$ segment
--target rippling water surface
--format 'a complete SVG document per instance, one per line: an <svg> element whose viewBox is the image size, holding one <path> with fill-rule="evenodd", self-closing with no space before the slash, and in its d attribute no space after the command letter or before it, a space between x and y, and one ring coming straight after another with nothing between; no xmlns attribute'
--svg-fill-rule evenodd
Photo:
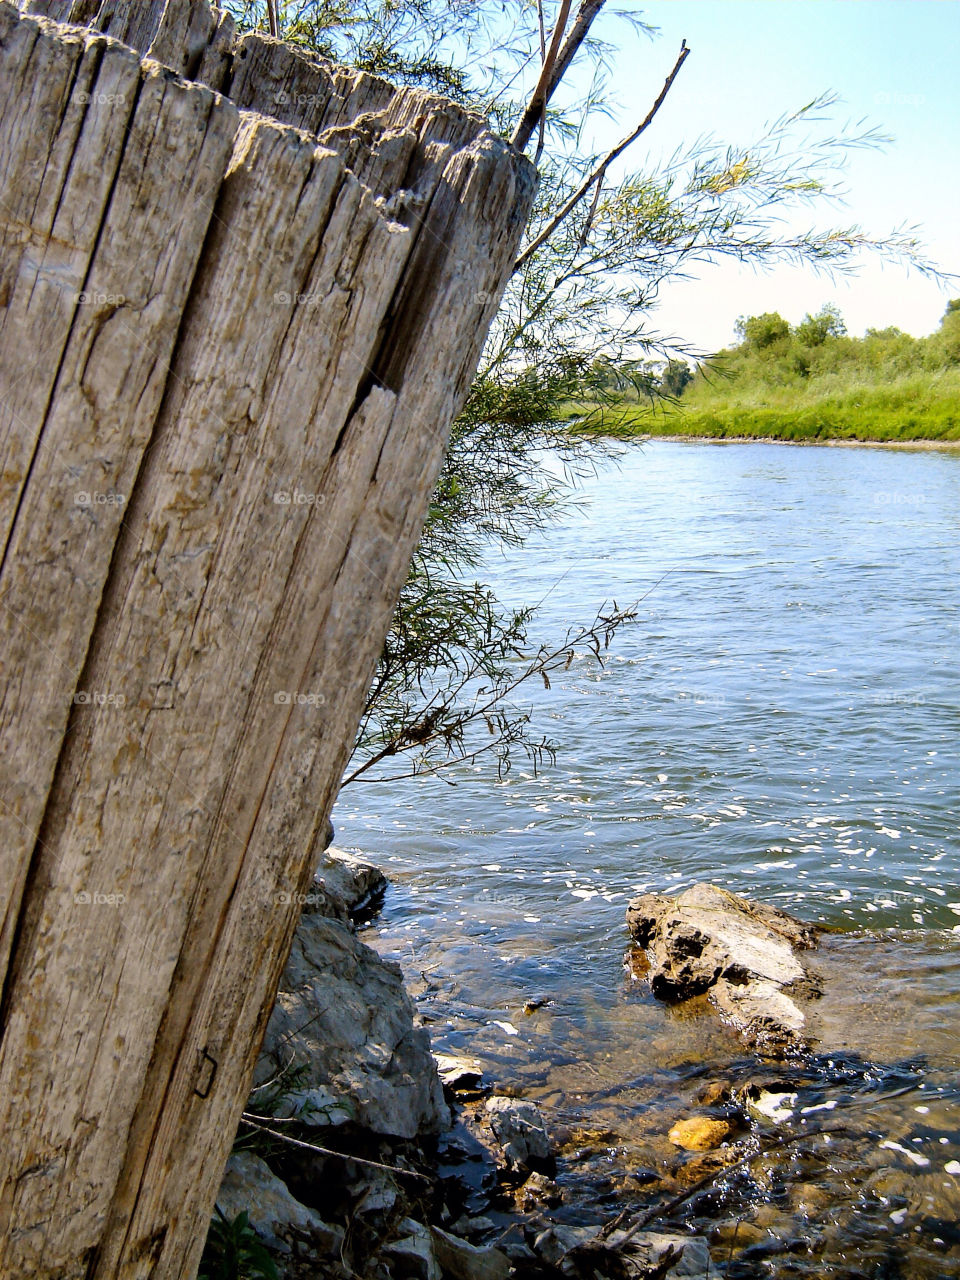
<svg viewBox="0 0 960 1280"><path fill-rule="evenodd" d="M834 1088L834 1107L853 1106L862 1135L854 1156L834 1172L854 1208L836 1248L873 1261L855 1275L960 1275L960 1242L938 1223L956 1220L960 1174L956 1102L960 998L960 709L959 705L960 452L652 442L608 464L583 488L584 507L518 552L492 556L484 574L505 601L521 605L543 598L539 630L554 638L614 597L621 605L641 597L639 624L618 634L600 671L583 656L551 685L524 693L544 732L559 743L557 763L535 774L520 761L503 781L464 766L444 780L356 784L345 791L334 816L339 843L381 863L393 882L373 943L401 960L416 986L437 1047L479 1054L494 1078L540 1100L556 1121L610 1129L602 1158L626 1175L632 1164L667 1160L664 1116L691 1106L695 1085L745 1052L711 1016L663 1010L624 971L624 909L631 894L711 880L842 931L823 948L829 993L817 1015L822 1048L854 1073ZM890 1270L876 1232L909 1237L912 1271ZM905 1207L868 1181L903 1175L918 1198ZM923 1165L879 1144L888 1139L923 1157ZM528 1000L548 1002L525 1015Z"/></svg>

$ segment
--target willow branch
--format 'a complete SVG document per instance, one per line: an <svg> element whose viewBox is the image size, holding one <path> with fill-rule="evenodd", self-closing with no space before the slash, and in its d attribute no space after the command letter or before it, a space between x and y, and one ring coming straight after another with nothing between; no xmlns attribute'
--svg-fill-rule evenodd
<svg viewBox="0 0 960 1280"><path fill-rule="evenodd" d="M555 67L561 51L561 44L568 19L572 0L561 0L560 6L548 52L543 61L539 78L528 105L512 139L513 145L520 151L524 150L545 109L551 95L551 84Z"/></svg>
<svg viewBox="0 0 960 1280"><path fill-rule="evenodd" d="M549 239L589 192L595 183L601 182L609 166L643 134L653 121L666 98L690 50L683 40L679 55L658 96L644 120L606 155L562 206L546 226L522 252L515 263L514 272L520 270L534 253Z"/></svg>

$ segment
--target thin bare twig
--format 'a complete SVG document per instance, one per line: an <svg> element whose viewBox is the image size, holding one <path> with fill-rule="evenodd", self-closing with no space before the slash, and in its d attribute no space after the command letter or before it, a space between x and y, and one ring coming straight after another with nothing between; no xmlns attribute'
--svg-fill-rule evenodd
<svg viewBox="0 0 960 1280"><path fill-rule="evenodd" d="M244 1112L240 1120L249 1127L269 1135L285 1143L323 1155L336 1157L366 1166L376 1168L397 1175L410 1177L430 1183L432 1179L424 1174L371 1160L347 1153L332 1150L316 1144L303 1141L255 1122Z"/></svg>
<svg viewBox="0 0 960 1280"><path fill-rule="evenodd" d="M529 102L512 139L513 145L520 151L524 150L549 101L553 74L561 49L561 45L569 16L572 0L561 0L549 49L542 63L540 76Z"/></svg>
<svg viewBox="0 0 960 1280"><path fill-rule="evenodd" d="M598 208L601 196L603 185L603 176L601 175L597 180L593 199L585 222L579 238L579 248L582 249L586 245L590 230Z"/></svg>
<svg viewBox="0 0 960 1280"><path fill-rule="evenodd" d="M266 0L266 6L269 34L275 38L279 38L279 24L277 10L277 0Z"/></svg>
<svg viewBox="0 0 960 1280"><path fill-rule="evenodd" d="M621 1248L652 1222L666 1217L682 1204L715 1181L748 1165L755 1160L805 1140L826 1135L843 1134L849 1131L844 1128L813 1130L783 1138L748 1155L734 1163L710 1173L685 1191L663 1204L656 1206L641 1216L617 1243L616 1248Z"/></svg>
<svg viewBox="0 0 960 1280"><path fill-rule="evenodd" d="M585 197L595 183L601 182L609 166L643 134L653 121L666 98L680 69L691 51L684 40L679 55L658 96L644 120L606 155L562 206L548 224L521 253L514 266L515 272L521 269L529 259L553 234Z"/></svg>

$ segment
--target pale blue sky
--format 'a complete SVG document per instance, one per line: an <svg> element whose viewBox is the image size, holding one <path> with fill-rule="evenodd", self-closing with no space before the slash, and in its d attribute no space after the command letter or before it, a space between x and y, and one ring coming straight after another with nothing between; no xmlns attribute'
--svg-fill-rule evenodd
<svg viewBox="0 0 960 1280"><path fill-rule="evenodd" d="M669 153L707 131L730 143L749 142L767 123L829 89L843 96L839 119L866 119L896 140L881 152L856 152L850 157L847 203L818 213L819 221L841 226L855 221L874 234L884 234L901 223L918 224L932 255L947 271L960 272L960 4L957 0L655 0L634 8L661 31L652 41L634 34L624 22L607 20L600 32L620 46L611 85L621 105L618 123L605 126L603 140L613 142L647 112L684 37L693 50L655 124L634 152L634 163ZM855 278L835 281L801 268L779 268L763 275L730 264L704 269L698 281L676 283L664 290L656 317L659 328L713 350L731 340L736 316L777 309L794 321L828 301L837 301L852 333L892 324L919 335L936 328L948 297L960 295L960 281L945 288L875 260L864 264ZM809 225L812 215L805 213L797 225Z"/></svg>

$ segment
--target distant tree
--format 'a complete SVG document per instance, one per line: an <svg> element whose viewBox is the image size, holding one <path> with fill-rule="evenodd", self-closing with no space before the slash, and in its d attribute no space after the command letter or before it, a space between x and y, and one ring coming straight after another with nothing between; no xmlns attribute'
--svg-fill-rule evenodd
<svg viewBox="0 0 960 1280"><path fill-rule="evenodd" d="M948 303L938 331L929 340L934 349L945 358L948 363L953 364L960 363L960 299L952 299Z"/></svg>
<svg viewBox="0 0 960 1280"><path fill-rule="evenodd" d="M768 313L757 316L739 318L736 323L736 331L743 344L757 351L768 351L776 347L782 349L790 335L790 325L778 312Z"/></svg>
<svg viewBox="0 0 960 1280"><path fill-rule="evenodd" d="M659 391L664 397L679 398L693 379L693 373L686 361L671 359L667 363L662 372L659 385Z"/></svg>
<svg viewBox="0 0 960 1280"><path fill-rule="evenodd" d="M820 347L830 338L840 337L846 334L846 327L838 308L833 304L825 304L816 315L808 313L794 331L795 336L799 342L808 347Z"/></svg>

